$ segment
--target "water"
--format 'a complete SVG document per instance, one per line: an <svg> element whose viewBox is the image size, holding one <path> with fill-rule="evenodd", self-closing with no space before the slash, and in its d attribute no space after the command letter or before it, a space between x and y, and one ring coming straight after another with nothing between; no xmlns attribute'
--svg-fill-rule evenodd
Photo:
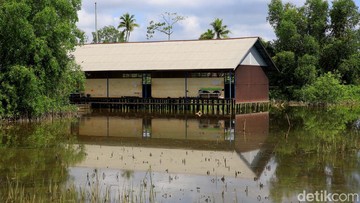
<svg viewBox="0 0 360 203"><path fill-rule="evenodd" d="M94 110L76 119L4 126L0 132L0 201L13 200L16 193L23 199L31 199L34 195L44 200L60 201L70 194L76 193L70 198L85 201L115 201L149 202L153 200L159 202L296 202L306 194L325 193L353 194L360 195L360 138L358 126L360 115L360 109L343 108L323 109L289 108L281 110L273 109L267 112L231 116L215 115L204 115L200 117L191 113L178 115L134 112L121 112L105 110ZM348 199L344 202L354 202Z"/></svg>

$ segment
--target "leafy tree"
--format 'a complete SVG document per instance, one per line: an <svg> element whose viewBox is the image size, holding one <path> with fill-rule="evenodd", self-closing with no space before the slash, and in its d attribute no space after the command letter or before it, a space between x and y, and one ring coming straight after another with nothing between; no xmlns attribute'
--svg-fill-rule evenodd
<svg viewBox="0 0 360 203"><path fill-rule="evenodd" d="M28 115L29 117L38 116L46 112L53 110L58 110L63 106L68 104L68 96L75 87L70 87L65 84L69 82L69 78L75 79L72 72L76 70L70 65L74 60L68 55L78 43L82 41L79 37L81 33L76 26L76 22L78 21L77 12L80 8L81 0L63 1L41 2L33 0L9 0L0 4L0 84L2 87L0 91L0 103L5 114L10 117ZM59 89L64 87L68 89ZM80 83L81 78L78 78Z"/></svg>
<svg viewBox="0 0 360 203"><path fill-rule="evenodd" d="M339 68L339 72L342 73L344 79L350 83L351 84L360 85L360 54L359 52L351 56L350 57L350 58L345 60L340 64Z"/></svg>
<svg viewBox="0 0 360 203"><path fill-rule="evenodd" d="M3 100L3 105L6 109L10 117L12 112L16 112L16 116L20 116L19 114L20 112L26 115L36 115L42 111L39 100L40 98L39 82L32 70L27 68L23 66L13 66L9 71L4 74L4 77L7 79L1 85L2 93L7 96L7 100Z"/></svg>
<svg viewBox="0 0 360 203"><path fill-rule="evenodd" d="M179 22L185 19L186 17L178 15L177 13L172 13L166 12L162 14L161 13L162 21L160 22L151 21L150 20L149 25L147 28L147 39L148 39L152 38L156 30L157 31L165 34L168 36L168 40L170 40L172 35L174 31L174 25Z"/></svg>
<svg viewBox="0 0 360 203"><path fill-rule="evenodd" d="M330 12L331 22L329 26L330 28L330 34L328 37L329 39L327 43L324 47L323 52L320 59L320 64L325 71L330 71L334 72L339 71L341 75L342 79L351 84L354 80L349 80L350 78L344 75L348 75L348 72L341 72L345 69L341 69L340 67L345 67L341 64L348 60L358 52L360 47L360 37L359 31L360 15L358 9L355 4L352 0L337 0L333 2L333 6Z"/></svg>
<svg viewBox="0 0 360 203"><path fill-rule="evenodd" d="M223 20L218 18L217 18L209 25L211 25L214 31L216 38L217 39L224 38L228 38L228 34L230 33L230 30L227 29L227 25L224 25L222 24Z"/></svg>
<svg viewBox="0 0 360 203"><path fill-rule="evenodd" d="M305 15L307 20L307 27L309 35L315 37L316 41L321 43L324 42L326 36L326 32L328 28L329 7L328 2L329 1L317 0L307 0L304 7L305 11Z"/></svg>
<svg viewBox="0 0 360 203"><path fill-rule="evenodd" d="M202 40L206 40L213 39L215 35L216 34L212 31L214 30L208 29L207 31L202 34L201 35L199 39Z"/></svg>
<svg viewBox="0 0 360 203"><path fill-rule="evenodd" d="M267 20L273 28L275 30L277 30L278 26L279 26L281 21L282 21L282 17L284 10L282 0L271 0L271 2L268 6L268 15Z"/></svg>
<svg viewBox="0 0 360 203"><path fill-rule="evenodd" d="M282 87L286 87L292 85L294 82L293 77L293 73L296 67L295 55L293 52L287 51L282 51L284 52L277 53L275 57L273 57L274 62L276 63L278 68L280 72L277 76L276 81L277 79L280 84L283 84Z"/></svg>
<svg viewBox="0 0 360 203"><path fill-rule="evenodd" d="M116 27L109 25L111 26L106 26L98 30L98 34L99 40L98 38L99 43L110 43L123 42L125 41L124 32L125 31L121 32L115 28ZM96 43L96 33L94 32L92 32L93 38L93 43Z"/></svg>
<svg viewBox="0 0 360 203"><path fill-rule="evenodd" d="M304 85L308 85L315 81L314 79L320 75L329 71L335 74L340 74L340 81L344 81L348 84L356 84L359 76L356 63L357 59L357 54L360 48L360 33L359 29L360 15L358 9L353 0L334 0L331 9L327 1L319 0L307 0L303 6L298 7L292 4L288 3L283 4L282 0L272 0L267 8L269 8L267 20L274 29L277 39L272 42L274 53L274 60L281 69L281 71L276 78L274 86L289 86L281 88L288 97L288 98L293 99L297 90L301 89ZM294 57L289 61L283 61L286 51L288 59L291 51ZM289 63L292 64L289 68Z"/></svg>
<svg viewBox="0 0 360 203"><path fill-rule="evenodd" d="M316 64L318 63L317 58L317 57L311 55L307 55L308 54L305 55L299 59L299 65L295 68L294 73L295 80L295 84L297 84L300 86L311 84L316 80L318 73L317 74Z"/></svg>
<svg viewBox="0 0 360 203"><path fill-rule="evenodd" d="M120 24L118 26L119 30L120 28L124 28L123 33L124 31L125 37L125 41L128 42L130 37L130 33L134 30L135 27L139 27L140 26L136 23L135 16L133 15L128 14L130 13L126 13L121 16L120 19Z"/></svg>
<svg viewBox="0 0 360 203"><path fill-rule="evenodd" d="M346 37L346 35L350 32L351 32L359 25L360 17L358 9L354 1L350 0L334 0L332 9L330 10L331 24L330 23L331 33L333 37L339 38Z"/></svg>

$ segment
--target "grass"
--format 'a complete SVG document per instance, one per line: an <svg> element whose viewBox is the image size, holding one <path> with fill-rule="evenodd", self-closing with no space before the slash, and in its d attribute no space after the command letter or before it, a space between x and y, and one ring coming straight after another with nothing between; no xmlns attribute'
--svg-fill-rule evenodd
<svg viewBox="0 0 360 203"><path fill-rule="evenodd" d="M0 190L0 202L11 203L9 202L24 203L38 203L57 202L62 203L77 202L89 202L93 203L102 202L139 203L147 202L151 203L156 201L156 194L155 187L153 183L151 169L149 169L144 177L138 185L135 186L139 189L134 189L133 183L128 186L118 187L118 190L111 190L111 186L106 186L105 190L102 190L97 171L95 169L95 179L93 183L82 187L73 184L66 186L61 183L44 183L31 187L17 181L15 182L9 179L8 179L6 183L1 185Z"/></svg>

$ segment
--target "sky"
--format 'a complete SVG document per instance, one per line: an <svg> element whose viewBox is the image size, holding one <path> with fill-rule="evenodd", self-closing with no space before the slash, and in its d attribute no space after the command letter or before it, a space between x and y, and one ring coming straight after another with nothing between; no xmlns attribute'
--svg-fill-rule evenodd
<svg viewBox="0 0 360 203"><path fill-rule="evenodd" d="M80 29L84 31L88 37L87 43L92 42L92 37L91 32L95 31L95 1L97 4L97 15L98 29L110 25L117 27L120 21L119 17L127 12L135 16L136 22L140 27L135 29L131 34L130 41L134 42L139 41L147 41L146 36L147 27L152 19L156 22L161 20L161 14L165 12L176 13L187 18L175 25L174 32L171 36L171 40L187 40L198 39L202 33L211 28L210 23L216 18L223 19L223 24L228 26L228 28L232 33L228 36L233 38L238 37L258 36L268 40L272 40L276 37L272 28L266 20L270 0L175 0L83 0L81 9L78 13L79 21L77 24ZM150 40L167 40L167 36L162 33L155 33L154 37ZM304 5L305 0L283 0L283 2L290 2L298 6ZM358 7L360 7L360 0L355 0Z"/></svg>

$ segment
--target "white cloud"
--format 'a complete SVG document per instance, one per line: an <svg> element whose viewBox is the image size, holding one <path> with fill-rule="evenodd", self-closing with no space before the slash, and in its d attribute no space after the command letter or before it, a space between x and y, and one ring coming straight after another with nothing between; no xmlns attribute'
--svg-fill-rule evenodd
<svg viewBox="0 0 360 203"><path fill-rule="evenodd" d="M179 0L175 1L171 0L104 0L97 1L98 11L98 28L108 25L118 26L119 21L118 17L127 12L135 15L136 21L140 26L140 28L136 28L131 35L131 41L145 41L148 22L151 20L160 21L159 15L164 12L175 12L188 18L175 26L175 30L172 39L197 39L201 33L210 28L210 24L215 18L219 18L223 19L223 23L227 25L232 32L231 37L252 36L260 36L270 40L275 37L272 29L266 20L268 7L271 0L224 0L220 1L216 0ZM79 20L78 27L86 32L89 37L89 41L91 41L91 32L95 30L94 20L95 16L94 11L94 4L96 0L83 0L82 11L79 11ZM298 6L304 5L306 0L283 0L283 2L291 2ZM153 40L166 40L167 38L163 33L155 33ZM356 1L359 6L359 0L356 0Z"/></svg>
<svg viewBox="0 0 360 203"><path fill-rule="evenodd" d="M270 25L267 23L261 23L263 24L251 25L238 25L232 26L229 28L231 31L231 37L237 37L256 36L261 37L267 40L271 40L275 38L275 36ZM262 33L262 35L259 35L259 33Z"/></svg>
<svg viewBox="0 0 360 203"><path fill-rule="evenodd" d="M179 25L182 29L182 32L175 38L184 39L197 39L203 31L203 30L200 24L200 20L198 17L194 16L187 16L186 19L180 22Z"/></svg>

